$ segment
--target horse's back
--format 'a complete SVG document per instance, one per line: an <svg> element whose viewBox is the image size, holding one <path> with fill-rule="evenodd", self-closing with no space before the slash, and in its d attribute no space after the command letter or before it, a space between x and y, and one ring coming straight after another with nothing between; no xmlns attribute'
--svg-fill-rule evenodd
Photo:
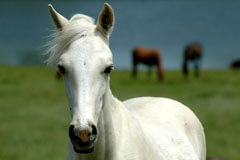
<svg viewBox="0 0 240 160"><path fill-rule="evenodd" d="M188 159L205 160L206 156L205 145L205 138L202 126L200 122L193 112L188 108L182 104L174 100L164 98L144 97L139 98L133 98L123 102L127 108L134 116L142 127L143 131L149 137L148 139L160 149L158 150L164 150L167 158L169 156L168 153L176 153L172 159Z"/></svg>
<svg viewBox="0 0 240 160"><path fill-rule="evenodd" d="M192 43L194 44L189 44L185 49L184 55L186 59L187 58L192 59L192 60L198 58L202 56L202 48L201 44L197 43Z"/></svg>
<svg viewBox="0 0 240 160"><path fill-rule="evenodd" d="M137 47L135 48L134 48L132 52L133 58L136 61L144 63L149 65L158 64L160 60L160 52L159 54L158 50L154 49L148 49L141 47Z"/></svg>

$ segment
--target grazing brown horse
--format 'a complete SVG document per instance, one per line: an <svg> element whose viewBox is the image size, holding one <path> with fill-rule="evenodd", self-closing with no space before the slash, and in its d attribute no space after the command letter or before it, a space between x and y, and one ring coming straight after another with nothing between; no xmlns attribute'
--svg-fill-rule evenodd
<svg viewBox="0 0 240 160"><path fill-rule="evenodd" d="M201 44L197 43L193 43L188 45L187 46L184 51L184 55L183 68L183 72L184 76L188 76L189 72L188 65L189 61L192 61L194 63L195 73L195 77L198 77L199 75L199 70L200 64L202 57L202 48Z"/></svg>
<svg viewBox="0 0 240 160"><path fill-rule="evenodd" d="M141 63L149 66L149 72L151 72L151 67L153 66L157 66L157 71L159 80L163 80L163 70L161 64L161 58L160 54L157 49L146 49L142 47L137 47L132 50L133 63L133 77L136 77L137 73L137 66L140 62Z"/></svg>

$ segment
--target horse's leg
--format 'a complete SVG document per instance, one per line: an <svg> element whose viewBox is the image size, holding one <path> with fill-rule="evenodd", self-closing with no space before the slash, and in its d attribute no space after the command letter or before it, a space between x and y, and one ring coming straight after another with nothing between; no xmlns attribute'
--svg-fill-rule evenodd
<svg viewBox="0 0 240 160"><path fill-rule="evenodd" d="M133 69L133 77L136 78L137 74L137 64L134 64Z"/></svg>
<svg viewBox="0 0 240 160"><path fill-rule="evenodd" d="M132 74L133 78L136 78L137 74L137 60L135 56L133 56L133 70Z"/></svg>
<svg viewBox="0 0 240 160"><path fill-rule="evenodd" d="M150 78L152 74L152 66L150 64L148 67L147 77Z"/></svg>
<svg viewBox="0 0 240 160"><path fill-rule="evenodd" d="M187 60L184 60L183 67L183 74L186 78L187 77L189 72L188 68L188 64Z"/></svg>
<svg viewBox="0 0 240 160"><path fill-rule="evenodd" d="M197 58L194 62L194 66L195 70L194 75L195 77L199 77L199 66Z"/></svg>
<svg viewBox="0 0 240 160"><path fill-rule="evenodd" d="M194 63L195 67L194 65L195 69L195 74L194 72L195 77L199 77L200 73L201 57L200 57L194 60L195 65Z"/></svg>
<svg viewBox="0 0 240 160"><path fill-rule="evenodd" d="M160 81L162 81L164 77L163 75L163 71L162 67L161 67L157 69L158 77Z"/></svg>
<svg viewBox="0 0 240 160"><path fill-rule="evenodd" d="M163 69L160 62L157 64L157 72L158 78L161 82L162 81L164 77L163 73Z"/></svg>

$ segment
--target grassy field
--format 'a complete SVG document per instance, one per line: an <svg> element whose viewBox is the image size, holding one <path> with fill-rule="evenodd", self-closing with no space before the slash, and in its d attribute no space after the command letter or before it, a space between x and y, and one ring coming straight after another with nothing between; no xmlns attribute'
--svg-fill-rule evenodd
<svg viewBox="0 0 240 160"><path fill-rule="evenodd" d="M0 66L0 160L38 160L49 159L54 160L65 159L67 152L67 132L70 119L67 107L67 102L62 81L55 78L55 72L53 69L41 67L14 67ZM166 71L164 82L158 82L154 74L150 77L143 72L141 72L137 80L131 79L130 72L126 71L114 71L111 75L111 87L114 95L122 100L129 98L140 96L157 96L173 98L187 105L194 111L201 121L205 129L207 145L208 156L219 157L225 157L234 160L240 160L240 124L240 71L228 71L204 71L199 79L192 78L184 79L179 71Z"/></svg>

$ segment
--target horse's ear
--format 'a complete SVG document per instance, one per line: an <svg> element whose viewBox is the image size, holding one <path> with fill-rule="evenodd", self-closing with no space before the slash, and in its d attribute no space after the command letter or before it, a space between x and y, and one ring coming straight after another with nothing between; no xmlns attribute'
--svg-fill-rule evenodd
<svg viewBox="0 0 240 160"><path fill-rule="evenodd" d="M68 20L63 16L56 11L51 4L47 5L49 6L49 11L53 21L56 27L60 32L64 26L68 23Z"/></svg>
<svg viewBox="0 0 240 160"><path fill-rule="evenodd" d="M98 20L97 29L103 33L108 39L112 31L114 25L115 19L113 10L111 6L107 3L105 3L103 9L99 15Z"/></svg>

